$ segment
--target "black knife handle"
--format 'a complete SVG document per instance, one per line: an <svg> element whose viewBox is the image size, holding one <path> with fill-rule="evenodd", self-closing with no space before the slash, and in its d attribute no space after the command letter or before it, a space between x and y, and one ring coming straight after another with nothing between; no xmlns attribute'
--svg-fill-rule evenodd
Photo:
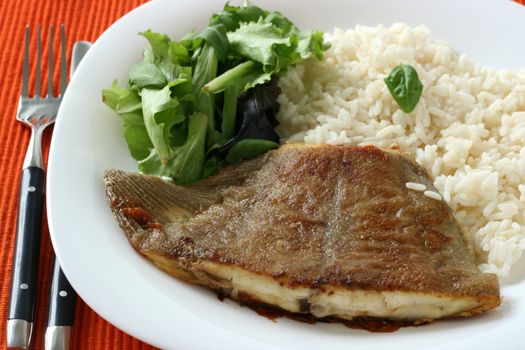
<svg viewBox="0 0 525 350"><path fill-rule="evenodd" d="M74 313L76 294L62 271L57 259L55 258L53 270L52 279L49 296L47 325L48 327L57 326L73 326Z"/></svg>
<svg viewBox="0 0 525 350"><path fill-rule="evenodd" d="M13 267L11 283L11 288L8 319L19 319L31 322L33 321L36 292L38 265L44 197L44 187L45 175L42 169L33 165L22 170L19 200L18 216L15 249L13 259Z"/></svg>

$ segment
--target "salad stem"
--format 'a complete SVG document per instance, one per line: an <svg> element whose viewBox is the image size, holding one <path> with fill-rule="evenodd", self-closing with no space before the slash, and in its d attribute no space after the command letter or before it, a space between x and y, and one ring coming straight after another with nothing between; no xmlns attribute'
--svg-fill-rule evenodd
<svg viewBox="0 0 525 350"><path fill-rule="evenodd" d="M222 74L209 82L203 87L204 91L214 94L224 91L226 87L232 83L252 70L257 64L253 61L250 60L245 62L238 65Z"/></svg>

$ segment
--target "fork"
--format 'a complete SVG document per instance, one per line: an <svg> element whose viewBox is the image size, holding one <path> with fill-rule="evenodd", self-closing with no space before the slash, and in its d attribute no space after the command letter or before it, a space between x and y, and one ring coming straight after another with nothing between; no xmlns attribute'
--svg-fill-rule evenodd
<svg viewBox="0 0 525 350"><path fill-rule="evenodd" d="M13 259L13 266L7 327L7 348L28 348L30 343L33 324L37 277L43 206L45 174L41 148L41 142L43 131L55 121L59 106L67 83L65 30L62 24L60 28L61 42L60 83L60 96L53 96L53 66L54 62L53 49L53 38L54 28L50 25L49 34L49 51L47 93L46 97L41 97L41 43L40 26L37 27L37 51L35 96L29 97L29 50L31 31L28 25L25 29L25 38L22 89L16 119L31 128L31 135L23 166L21 177L15 249Z"/></svg>

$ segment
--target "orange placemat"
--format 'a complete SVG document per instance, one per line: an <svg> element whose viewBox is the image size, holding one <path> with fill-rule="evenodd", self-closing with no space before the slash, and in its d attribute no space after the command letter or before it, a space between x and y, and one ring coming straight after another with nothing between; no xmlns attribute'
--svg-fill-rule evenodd
<svg viewBox="0 0 525 350"><path fill-rule="evenodd" d="M67 29L68 55L74 42L78 40L94 41L107 27L120 17L146 0L1 0L0 5L0 41L2 45L0 66L2 109L0 116L0 241L0 260L3 270L0 280L0 348L6 348L5 332L13 249L15 233L19 177L30 131L15 121L15 115L20 92L24 27L27 24L34 26L41 23L47 36L47 26L64 23ZM101 318L79 299L77 299L71 349L154 349L115 328ZM53 254L48 232L46 219L44 215L40 262L37 307L33 338L33 349L43 349L43 337L45 328L47 296L50 280L52 258ZM44 155L49 151L50 131L44 135ZM525 5L525 0L516 1ZM57 71L54 79L58 81ZM47 52L43 52L45 61Z"/></svg>
<svg viewBox="0 0 525 350"><path fill-rule="evenodd" d="M1 181L0 198L0 261L3 267L0 282L0 350L6 347L6 322L18 199L19 177L30 131L14 120L21 86L22 51L24 39L24 28L27 23L34 28L38 24L42 25L43 34L47 36L49 25L65 24L67 33L68 57L74 41L81 40L94 41L105 29L122 16L146 0L1 0L0 5L0 42L2 43L0 67L0 95L3 102L0 117L0 177ZM124 333L103 320L77 297L71 349L155 349ZM46 220L44 216L40 260L37 304L32 345L32 349L43 349L45 325L47 314L47 302L53 255ZM44 138L44 154L48 154L51 131L47 131ZM55 81L58 82L58 71L56 70ZM48 51L44 50L44 61ZM46 81L47 75L42 80Z"/></svg>

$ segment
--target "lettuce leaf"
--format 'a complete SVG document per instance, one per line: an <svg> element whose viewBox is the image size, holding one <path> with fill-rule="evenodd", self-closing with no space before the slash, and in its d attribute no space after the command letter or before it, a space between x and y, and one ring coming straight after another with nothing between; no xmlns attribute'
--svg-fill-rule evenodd
<svg viewBox="0 0 525 350"><path fill-rule="evenodd" d="M298 42L297 34L286 36L282 30L270 23L258 22L254 22L244 23L234 32L228 33L228 38L230 42L232 49L237 55L246 57L263 65L265 71L279 71L280 66L286 67L286 62L298 62L296 49Z"/></svg>
<svg viewBox="0 0 525 350"><path fill-rule="evenodd" d="M184 115L177 113L178 102L170 97L170 90L168 85L161 90L142 89L142 107L145 127L152 143L161 161L165 166L172 157L173 153L170 146L171 127L175 124L182 122L185 118Z"/></svg>
<svg viewBox="0 0 525 350"><path fill-rule="evenodd" d="M153 175L161 177L172 180L171 173L171 164L164 164L160 161L160 157L154 148L150 150L149 155L145 158L137 162L139 171L144 174Z"/></svg>
<svg viewBox="0 0 525 350"><path fill-rule="evenodd" d="M208 27L201 32L198 37L204 39L208 45L212 46L215 50L215 52L219 60L226 61L230 49L230 45L227 34L226 28L222 24L212 26Z"/></svg>
<svg viewBox="0 0 525 350"><path fill-rule="evenodd" d="M176 183L183 184L195 182L203 177L205 158L205 145L207 122L206 114L198 113L189 117L187 140L180 146L173 148L173 158L166 163L162 162L161 158L156 149L152 149L146 158L138 161L138 168L142 173L167 178L175 181Z"/></svg>
<svg viewBox="0 0 525 350"><path fill-rule="evenodd" d="M142 113L141 100L136 90L120 87L117 81L114 81L111 87L102 91L103 98L104 102L121 116L124 124L124 137L128 146L130 153L135 160L141 160L145 158L149 155L150 151L153 146L146 130Z"/></svg>
<svg viewBox="0 0 525 350"><path fill-rule="evenodd" d="M156 65L152 63L146 62L141 62L134 65L129 73L129 77L130 85L140 88L161 88L165 86L168 82L166 77L162 70Z"/></svg>
<svg viewBox="0 0 525 350"><path fill-rule="evenodd" d="M277 17L261 19L256 22L241 23L236 31L227 33L232 53L249 59L228 70L204 86L204 90L214 93L222 92L229 86L235 86L244 91L269 81L273 75L278 75L286 71L288 67L296 64L312 56L321 59L325 50L330 46L323 41L323 33L316 31L299 32L297 28L278 16ZM272 23L281 18L280 27Z"/></svg>
<svg viewBox="0 0 525 350"><path fill-rule="evenodd" d="M279 144L268 140L258 139L244 139L233 145L229 151L226 157L226 161L231 164L236 163L244 159L249 159L254 157L260 154L279 147Z"/></svg>
<svg viewBox="0 0 525 350"><path fill-rule="evenodd" d="M188 126L188 134L186 142L182 146L174 148L174 156L172 161L171 176L177 183L182 184L194 182L202 178L205 160L206 132L208 123L206 114L202 113L197 113L189 117Z"/></svg>
<svg viewBox="0 0 525 350"><path fill-rule="evenodd" d="M124 136L131 155L136 160L140 172L169 179L181 184L194 182L211 175L228 162L233 162L255 156L277 146L280 137L275 130L277 123L275 118L278 108L277 98L279 91L275 79L290 67L310 57L321 58L328 46L323 40L323 33L315 31L302 31L281 13L267 11L255 6L232 6L227 2L222 11L211 16L208 27L199 32L191 31L177 41L164 34L149 30L139 33L150 45L145 49L143 60L132 66L128 78L128 87L120 86L117 81L102 91L103 101L121 117L124 125Z"/></svg>
<svg viewBox="0 0 525 350"><path fill-rule="evenodd" d="M225 5L223 11L213 15L210 20L210 25L214 25L221 24L230 32L235 30L239 27L241 22L249 22L258 21L259 19L268 15L268 12L263 10L258 7L253 5L240 7L230 6L228 1Z"/></svg>

